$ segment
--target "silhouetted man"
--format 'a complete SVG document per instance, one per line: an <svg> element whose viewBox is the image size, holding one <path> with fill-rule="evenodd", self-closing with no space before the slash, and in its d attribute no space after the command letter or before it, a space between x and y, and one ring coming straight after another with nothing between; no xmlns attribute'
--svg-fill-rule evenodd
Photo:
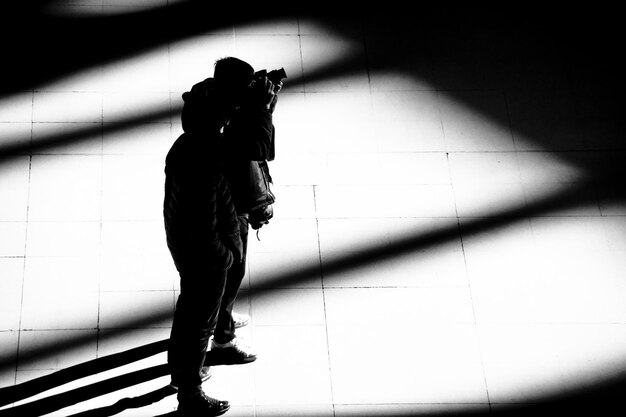
<svg viewBox="0 0 626 417"><path fill-rule="evenodd" d="M181 291L176 306L172 328L168 358L173 386L178 388L179 413L205 416L222 414L230 408L228 402L209 397L202 391L201 383L209 375L204 364L209 339L215 331L216 340L211 347L219 356L228 358L229 363L245 363L257 358L235 335L231 309L241 282L228 284L228 269L242 264L244 252L240 232L240 224L221 165L225 154L233 155L236 150L243 160L265 160L269 155L273 129L270 109L275 101L274 85L266 78L254 82L254 70L249 64L236 58L229 57L216 61L214 76L194 85L191 90L183 95L184 105L182 116L183 134L175 141L166 158L165 175L164 219L168 247L180 276ZM241 126L241 134L224 137L224 129L244 102L247 122Z"/></svg>

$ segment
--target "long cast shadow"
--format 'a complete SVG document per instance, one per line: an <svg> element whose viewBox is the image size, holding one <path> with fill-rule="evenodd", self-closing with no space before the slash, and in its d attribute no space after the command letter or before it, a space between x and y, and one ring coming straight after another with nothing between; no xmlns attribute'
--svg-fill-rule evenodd
<svg viewBox="0 0 626 417"><path fill-rule="evenodd" d="M525 404L493 404L488 407L485 403L462 406L456 405L447 409L442 407L435 412L409 405L404 408L399 404L393 411L386 412L376 411L376 404L361 406L358 415L365 417L384 416L395 417L416 415L425 416L488 416L492 415L505 417L530 416L548 416L569 414L608 415L621 415L626 409L626 405L623 401L623 393L626 388L626 374L622 372L595 384L548 395ZM167 375L167 368L164 364L154 366L105 380L99 382L0 411L1 416L41 416L76 404L89 399ZM139 408L151 405L176 392L171 386L167 385L139 396L122 398L111 405L80 412L71 416L92 417L113 416L126 410ZM120 366L143 357L137 353L142 350L150 356L156 345L163 351L168 340L158 342L118 354L115 362ZM68 372L85 366L95 373L95 369L110 369L111 361L106 357L64 370ZM298 412L298 416L315 417L315 413ZM85 376L84 370L80 369L75 379ZM170 412L159 416L176 416L177 412ZM93 366L99 361L107 364ZM134 350L129 357L121 357ZM64 378L65 382L69 382L70 378ZM39 379L31 382L37 384ZM39 380L48 379L44 377Z"/></svg>
<svg viewBox="0 0 626 417"><path fill-rule="evenodd" d="M0 406L2 406L16 402L75 380L106 371L143 359L157 354L167 349L167 340L152 343L122 352L99 358L60 370L51 374L31 380L25 382L17 385L0 388Z"/></svg>

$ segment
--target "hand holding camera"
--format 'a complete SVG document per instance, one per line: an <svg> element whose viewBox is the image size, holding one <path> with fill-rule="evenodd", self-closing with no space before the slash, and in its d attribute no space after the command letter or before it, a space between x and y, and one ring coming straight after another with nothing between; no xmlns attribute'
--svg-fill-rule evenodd
<svg viewBox="0 0 626 417"><path fill-rule="evenodd" d="M283 83L282 81L287 78L284 68L270 71L262 70L256 72L254 78L252 85L252 92L253 102L259 103L266 109L273 113L277 100L277 93L282 89Z"/></svg>

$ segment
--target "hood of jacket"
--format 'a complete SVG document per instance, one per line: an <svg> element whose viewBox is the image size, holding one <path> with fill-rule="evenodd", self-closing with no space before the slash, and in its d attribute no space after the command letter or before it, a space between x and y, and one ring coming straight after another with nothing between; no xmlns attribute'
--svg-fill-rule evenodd
<svg viewBox="0 0 626 417"><path fill-rule="evenodd" d="M215 87L215 82L213 78L207 78L193 86L189 91L185 92L182 96L184 103L181 118L184 133L201 134L215 134L227 123L228 119L227 105L218 92Z"/></svg>

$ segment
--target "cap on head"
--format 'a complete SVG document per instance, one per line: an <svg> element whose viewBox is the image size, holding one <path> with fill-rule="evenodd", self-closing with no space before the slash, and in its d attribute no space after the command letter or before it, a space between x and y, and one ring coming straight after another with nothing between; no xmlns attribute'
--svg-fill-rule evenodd
<svg viewBox="0 0 626 417"><path fill-rule="evenodd" d="M251 65L244 61L234 57L226 57L217 60L215 63L214 74L215 83L220 87L230 89L239 89L247 87L253 79L254 75L254 70Z"/></svg>

